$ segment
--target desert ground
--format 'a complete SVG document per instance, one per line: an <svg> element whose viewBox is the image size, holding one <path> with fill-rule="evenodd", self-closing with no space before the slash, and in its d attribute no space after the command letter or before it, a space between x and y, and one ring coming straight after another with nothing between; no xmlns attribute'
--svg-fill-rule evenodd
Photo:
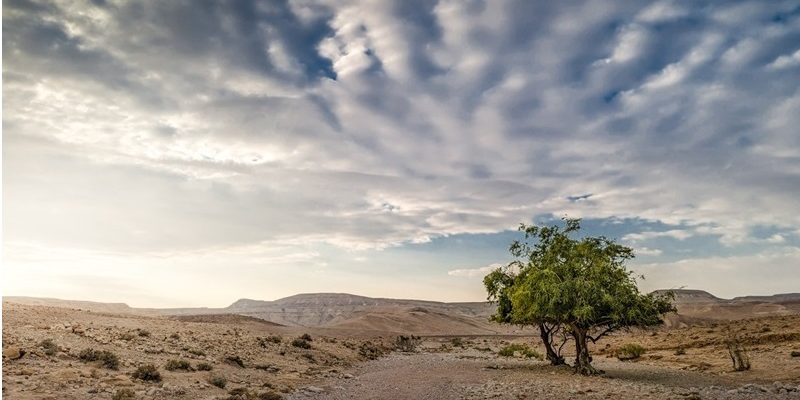
<svg viewBox="0 0 800 400"><path fill-rule="evenodd" d="M429 303L430 310L411 303L405 311L385 304L373 304L374 312L359 308L344 312L328 303L328 311L338 318L321 317L332 324L309 327L276 323L254 317L230 314L176 312L170 315L105 307L91 310L49 305L3 302L3 397L10 399L370 399L503 399L552 398L746 399L800 398L800 316L786 309L759 314L741 313L734 320L682 315L672 316L665 327L616 333L593 346L594 364L606 372L598 377L575 376L568 367L553 367L521 350L504 357L497 353L510 344L524 344L542 354L532 328L492 326L468 307L449 320L445 309ZM749 371L734 372L724 341L733 334L742 340L753 366ZM633 342L646 350L639 358L622 362L615 355L618 348ZM684 298L683 303L712 316L721 314ZM414 334L420 337L397 346L397 336ZM156 381L144 368L151 364L161 379ZM748 306L748 310L764 310L764 306ZM563 353L569 357L571 349L567 346Z"/></svg>

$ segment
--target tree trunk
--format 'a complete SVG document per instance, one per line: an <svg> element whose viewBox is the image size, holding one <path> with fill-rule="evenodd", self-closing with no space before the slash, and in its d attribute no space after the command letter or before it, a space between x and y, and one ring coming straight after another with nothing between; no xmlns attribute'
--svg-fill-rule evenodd
<svg viewBox="0 0 800 400"><path fill-rule="evenodd" d="M546 351L546 356L549 362L550 361L552 365L556 366L565 364L564 357L558 354L553 348L551 339L555 329L548 331L543 323L539 323L540 332L540 336L545 347Z"/></svg>
<svg viewBox="0 0 800 400"><path fill-rule="evenodd" d="M574 368L576 373L583 375L597 375L601 373L600 371L594 368L591 364L592 357L589 355L587 337L587 331L588 330L573 326L573 335L575 340L576 354L576 358Z"/></svg>

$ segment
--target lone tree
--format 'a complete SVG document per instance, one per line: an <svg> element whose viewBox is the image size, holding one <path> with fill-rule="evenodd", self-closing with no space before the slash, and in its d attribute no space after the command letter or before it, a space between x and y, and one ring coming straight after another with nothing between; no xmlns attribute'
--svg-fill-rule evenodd
<svg viewBox="0 0 800 400"><path fill-rule="evenodd" d="M509 250L518 259L509 265L519 269L519 274L512 274L498 297L495 291L495 298L507 319L512 322L527 321L563 326L574 339L576 352L574 368L577 373L591 375L600 373L592 366L588 343L595 343L604 336L619 329L654 326L662 323L661 315L675 310L672 304L672 294L640 294L632 272L625 269L625 262L634 257L633 250L603 236L595 237L572 238L580 229L580 219L565 219L563 228L556 225L550 226L520 225L520 231L524 232L525 240L513 242ZM485 281L494 281L490 277L499 271L493 271ZM493 293L489 290L490 300Z"/></svg>

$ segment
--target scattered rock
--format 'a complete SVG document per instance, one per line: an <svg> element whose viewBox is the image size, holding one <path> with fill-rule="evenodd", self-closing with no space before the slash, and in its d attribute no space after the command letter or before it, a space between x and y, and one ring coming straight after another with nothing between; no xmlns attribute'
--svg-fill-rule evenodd
<svg viewBox="0 0 800 400"><path fill-rule="evenodd" d="M26 352L18 347L7 347L5 348L4 348L2 353L3 357L4 358L12 360L16 360L22 358L26 353Z"/></svg>

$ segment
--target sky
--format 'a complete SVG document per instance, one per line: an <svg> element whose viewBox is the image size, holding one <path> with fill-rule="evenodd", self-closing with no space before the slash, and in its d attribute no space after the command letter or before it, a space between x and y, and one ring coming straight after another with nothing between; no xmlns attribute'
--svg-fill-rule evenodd
<svg viewBox="0 0 800 400"><path fill-rule="evenodd" d="M458 301L483 301L482 275L511 260L507 250L519 223L556 223L562 215L584 218L585 233L606 235L634 248L638 256L627 266L644 277L641 290L682 287L707 290L720 297L800 291L800 5L797 1L416 1L278 0L262 2L167 1L157 2L4 0L2 10L3 294L121 302L140 307L225 306L239 298L274 299L302 292L343 292L371 296Z"/></svg>

